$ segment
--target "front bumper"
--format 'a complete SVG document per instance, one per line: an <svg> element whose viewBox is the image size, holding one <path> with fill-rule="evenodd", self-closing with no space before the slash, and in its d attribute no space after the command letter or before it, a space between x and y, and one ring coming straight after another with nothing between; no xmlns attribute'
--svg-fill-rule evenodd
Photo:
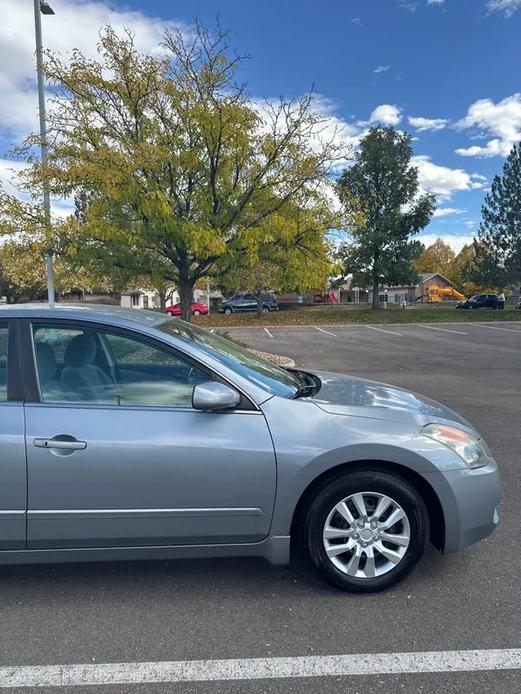
<svg viewBox="0 0 521 694"><path fill-rule="evenodd" d="M501 484L500 475L495 462L491 459L487 465L478 469L465 468L437 473L427 473L423 475L435 491L441 503L445 520L443 551L448 553L458 551L490 535L497 527L499 518L497 509L501 494Z"/></svg>

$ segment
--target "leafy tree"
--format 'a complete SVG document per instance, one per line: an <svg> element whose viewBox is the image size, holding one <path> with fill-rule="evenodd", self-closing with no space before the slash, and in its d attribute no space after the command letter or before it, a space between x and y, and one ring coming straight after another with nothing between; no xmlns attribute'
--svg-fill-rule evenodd
<svg viewBox="0 0 521 694"><path fill-rule="evenodd" d="M439 272L450 279L454 279L450 275L453 269L453 265L456 255L450 246L441 239L439 237L434 243L423 250L413 266L416 271L425 273L430 272Z"/></svg>
<svg viewBox="0 0 521 694"><path fill-rule="evenodd" d="M262 298L267 290L281 291L290 290L303 291L324 286L331 271L330 251L325 234L334 223L333 216L327 207L314 204L309 199L306 209L288 203L277 212L266 218L260 225L245 232L242 237L243 248L237 253L231 253L229 258L224 258L223 262L228 263L223 278L222 286L226 289L246 289L253 290L257 299L257 316L262 316Z"/></svg>
<svg viewBox="0 0 521 694"><path fill-rule="evenodd" d="M423 249L422 243L410 239L428 224L434 209L434 196L419 193L418 172L411 164L412 152L411 137L392 128L372 128L361 142L355 157L355 164L343 172L338 181L337 190L345 211L347 226L352 239L340 249L346 273L353 272L354 282L362 286L373 286L373 309L379 309L379 288L382 283L392 285L412 282L417 277L412 265Z"/></svg>
<svg viewBox="0 0 521 694"><path fill-rule="evenodd" d="M475 281L488 283L499 288L510 283L520 284L521 280L521 144L513 147L504 165L502 175L495 176L490 192L486 195L482 211L482 219L475 244L476 262L472 276Z"/></svg>
<svg viewBox="0 0 521 694"><path fill-rule="evenodd" d="M3 238L0 248L0 293L11 303L45 298L47 283L44 257L48 248L42 205L24 201L17 197L0 190L0 234ZM125 284L127 277L121 278L118 284L116 269L109 276L105 271L104 263L95 263L92 250L87 253L78 251L77 226L73 218L62 220L52 219L55 256L54 270L56 290L58 294L65 294L77 289L88 291L99 290L111 292L122 288ZM83 262L78 262L78 257L83 257ZM86 240L81 237L81 244Z"/></svg>
<svg viewBox="0 0 521 694"><path fill-rule="evenodd" d="M85 197L77 238L86 238L80 249L83 255L93 252L96 264L104 260L143 275L140 265L146 260L166 268L164 281L175 281L179 288L184 319L190 320L193 288L199 279L227 271L224 260L235 254L248 253L250 235L289 203L300 203L320 190L334 158L340 156L332 136L327 141L321 118L314 111L312 94L292 103L284 100L259 105L254 103L235 76L242 57L229 55L225 33L218 27L214 37L198 22L194 36L186 40L180 33L164 35L164 58L139 53L130 34L120 38L108 27L99 42L99 60L90 60L77 51L67 61L49 53L46 69L55 97L49 116L49 163L45 170L35 162L24 182L30 190L38 190L44 179L55 195L71 196L80 193ZM33 136L28 145L39 140Z"/></svg>

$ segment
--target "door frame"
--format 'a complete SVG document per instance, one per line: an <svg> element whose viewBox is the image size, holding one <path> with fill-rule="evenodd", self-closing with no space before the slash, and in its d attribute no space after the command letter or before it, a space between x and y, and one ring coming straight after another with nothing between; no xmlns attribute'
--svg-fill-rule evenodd
<svg viewBox="0 0 521 694"><path fill-rule="evenodd" d="M229 414L245 412L262 414L260 407L239 386L225 378L207 365L165 341L150 336L137 330L98 321L93 321L62 318L50 318L37 317L18 319L15 348L19 356L19 360L17 368L18 378L23 380L13 382L19 389L23 402L54 406L59 406L61 403L46 403L42 401L37 370L32 325L43 325L74 329L91 330L98 330L133 339L137 339L154 347L168 352L191 365L208 374L208 380L223 383L233 388L240 394L241 398L238 406L228 412L221 412L221 414ZM141 408L141 405L123 405L122 408ZM169 407L172 411L188 408ZM72 403L62 403L70 406ZM81 405L88 406L88 402ZM189 410L195 411L190 406ZM149 406L151 410L155 406Z"/></svg>

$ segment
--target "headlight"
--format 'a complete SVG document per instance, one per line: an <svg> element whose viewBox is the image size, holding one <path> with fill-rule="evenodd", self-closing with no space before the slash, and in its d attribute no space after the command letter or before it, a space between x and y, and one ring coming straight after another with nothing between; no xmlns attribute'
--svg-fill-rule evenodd
<svg viewBox="0 0 521 694"><path fill-rule="evenodd" d="M450 448L461 457L464 462L471 468L478 468L487 464L487 456L481 440L475 436L459 428L446 425L433 423L427 425L422 428L421 433L426 436L442 443Z"/></svg>

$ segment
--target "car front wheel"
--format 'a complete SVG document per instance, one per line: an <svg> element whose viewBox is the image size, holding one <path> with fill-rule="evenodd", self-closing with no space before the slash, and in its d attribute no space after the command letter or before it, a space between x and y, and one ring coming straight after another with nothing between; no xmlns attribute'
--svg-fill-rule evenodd
<svg viewBox="0 0 521 694"><path fill-rule="evenodd" d="M198 309L194 310L193 315L196 316L200 316L201 314L200 310L196 310Z"/></svg>
<svg viewBox="0 0 521 694"><path fill-rule="evenodd" d="M228 315L232 314L232 309L228 307L224 309L224 312L227 316Z"/></svg>
<svg viewBox="0 0 521 694"><path fill-rule="evenodd" d="M310 505L305 521L304 540L311 560L324 579L345 590L353 592L372 592L387 588L409 573L422 557L427 542L429 522L425 504L413 485L393 474L379 471L357 471L333 479L320 490Z"/></svg>

